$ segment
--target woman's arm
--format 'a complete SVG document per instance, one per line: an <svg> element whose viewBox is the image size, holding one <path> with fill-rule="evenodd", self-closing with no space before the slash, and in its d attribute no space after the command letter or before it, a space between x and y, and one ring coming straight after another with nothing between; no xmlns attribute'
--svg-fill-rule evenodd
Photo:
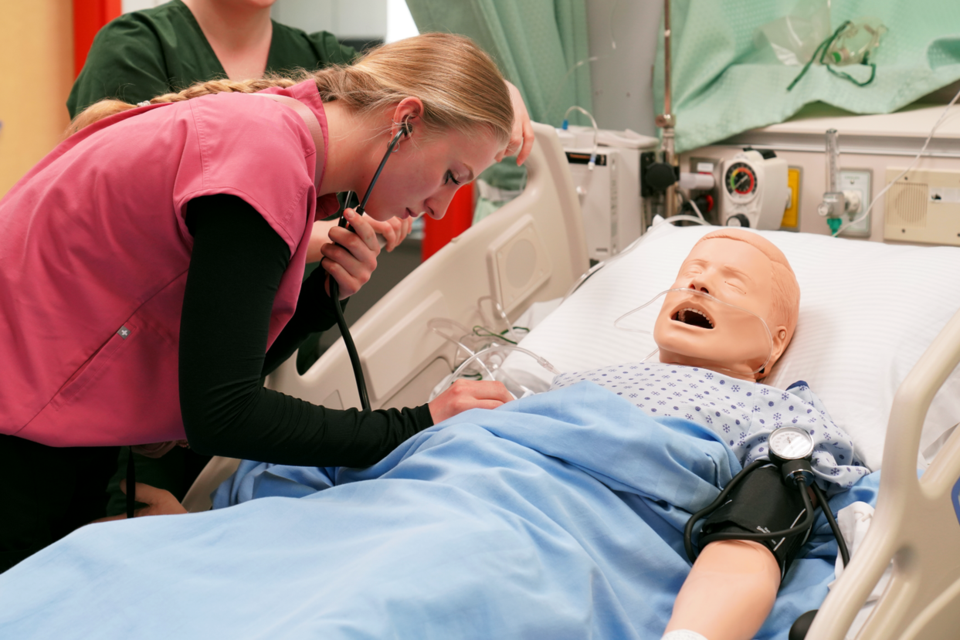
<svg viewBox="0 0 960 640"><path fill-rule="evenodd" d="M181 411L188 440L198 452L286 464L312 466L368 466L375 463L410 436L440 420L472 407L493 408L511 399L501 383L468 381L458 384L427 405L401 410L393 409L368 412L328 409L262 387L269 323L274 299L290 258L288 245L250 205L234 196L218 195L195 199L189 205L187 222L194 239L181 320L179 358L179 384ZM304 288L297 323L316 331L329 321L329 299L322 284L324 275L319 269Z"/></svg>
<svg viewBox="0 0 960 640"><path fill-rule="evenodd" d="M287 464L318 466L367 466L376 462L408 437L433 424L427 405L412 409L375 411L367 414L352 409L344 411L326 409L261 386L272 305L289 260L289 249L283 240L251 206L234 196L211 196L190 201L188 219L194 242L181 319L179 377L181 410L188 440L198 452Z"/></svg>

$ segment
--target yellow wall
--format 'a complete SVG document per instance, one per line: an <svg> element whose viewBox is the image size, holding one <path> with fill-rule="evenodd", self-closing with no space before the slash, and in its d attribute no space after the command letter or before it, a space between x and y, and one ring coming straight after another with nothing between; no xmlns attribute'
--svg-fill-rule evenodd
<svg viewBox="0 0 960 640"><path fill-rule="evenodd" d="M0 198L60 140L69 120L65 104L73 79L73 49L72 0L1 0L0 5L0 133Z"/></svg>

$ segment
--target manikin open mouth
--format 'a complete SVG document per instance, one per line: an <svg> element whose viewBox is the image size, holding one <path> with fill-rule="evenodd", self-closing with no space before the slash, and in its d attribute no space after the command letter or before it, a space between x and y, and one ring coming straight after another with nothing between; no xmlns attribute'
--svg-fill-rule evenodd
<svg viewBox="0 0 960 640"><path fill-rule="evenodd" d="M714 324L710 318L702 311L688 307L679 310L672 315L672 320L683 323L688 325L706 329L714 329Z"/></svg>

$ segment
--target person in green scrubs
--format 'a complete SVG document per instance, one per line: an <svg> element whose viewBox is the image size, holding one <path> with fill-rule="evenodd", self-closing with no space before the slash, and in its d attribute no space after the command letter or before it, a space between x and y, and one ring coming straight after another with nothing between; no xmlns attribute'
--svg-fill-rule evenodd
<svg viewBox="0 0 960 640"><path fill-rule="evenodd" d="M328 32L308 33L270 20L271 1L172 0L155 8L125 14L107 24L96 36L84 66L69 95L67 105L71 119L88 106L104 98L120 98L133 104L162 94L181 90L195 83L221 77L239 80L301 68L315 70L331 64L348 64L358 55L353 48L342 45Z"/></svg>

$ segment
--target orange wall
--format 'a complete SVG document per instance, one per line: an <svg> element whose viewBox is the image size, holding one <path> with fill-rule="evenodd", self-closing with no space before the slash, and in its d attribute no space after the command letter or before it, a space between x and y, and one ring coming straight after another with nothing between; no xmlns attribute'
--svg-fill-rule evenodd
<svg viewBox="0 0 960 640"><path fill-rule="evenodd" d="M3 0L0 4L0 149L0 198L32 167L60 141L69 120L65 104L74 76L72 0Z"/></svg>

